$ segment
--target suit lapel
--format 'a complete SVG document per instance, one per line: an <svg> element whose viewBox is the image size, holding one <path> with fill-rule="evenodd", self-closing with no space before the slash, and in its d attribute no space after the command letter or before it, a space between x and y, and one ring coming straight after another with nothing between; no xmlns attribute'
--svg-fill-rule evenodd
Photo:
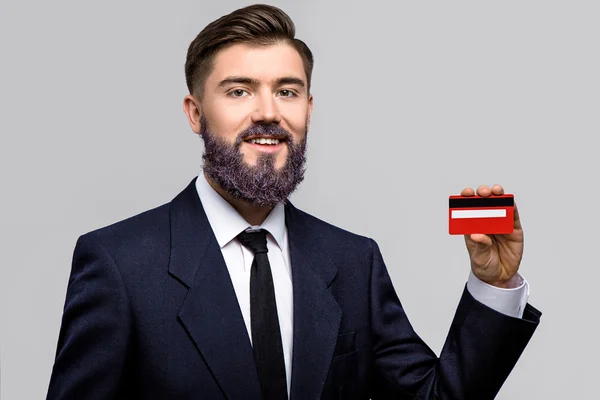
<svg viewBox="0 0 600 400"><path fill-rule="evenodd" d="M169 273L190 289L178 316L227 398L260 399L260 388L253 357L251 345L231 280L221 252L197 194L194 179L186 189L172 201L170 210L171 218L171 250Z"/></svg>
<svg viewBox="0 0 600 400"><path fill-rule="evenodd" d="M329 286L337 271L318 237L318 232L311 225L307 216L289 203L286 207L286 223L288 230L293 283L294 317L293 350L291 396L292 400L319 398L325 384L338 335L341 319L341 309L329 290Z"/></svg>

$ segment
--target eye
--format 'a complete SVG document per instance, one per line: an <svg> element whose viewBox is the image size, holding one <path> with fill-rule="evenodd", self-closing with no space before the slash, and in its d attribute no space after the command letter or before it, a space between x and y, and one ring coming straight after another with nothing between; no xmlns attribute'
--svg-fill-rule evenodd
<svg viewBox="0 0 600 400"><path fill-rule="evenodd" d="M234 97L244 97L244 94L248 94L248 92L242 89L236 89L228 93L229 96Z"/></svg>
<svg viewBox="0 0 600 400"><path fill-rule="evenodd" d="M284 89L279 91L279 95L282 97L295 97L296 95L296 93L290 90Z"/></svg>

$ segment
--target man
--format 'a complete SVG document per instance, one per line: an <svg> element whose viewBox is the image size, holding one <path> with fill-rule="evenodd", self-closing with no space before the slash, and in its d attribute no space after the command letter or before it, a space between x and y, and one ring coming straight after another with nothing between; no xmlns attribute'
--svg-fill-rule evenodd
<svg viewBox="0 0 600 400"><path fill-rule="evenodd" d="M189 46L185 72L190 94L184 98L184 109L193 131L204 139L204 171L168 204L80 237L76 246L55 362L48 393L48 399L370 399L493 399L518 359L539 322L540 313L527 303L527 285L517 273L523 249L523 231L516 211L513 234L499 236L473 235L465 237L471 260L471 274L439 359L414 332L396 295L375 241L341 230L303 212L285 201L303 179L306 143L313 103L310 87L313 58L308 46L294 37L294 24L284 12L274 7L259 5L242 8L209 24ZM480 196L502 195L502 186L480 186L477 191ZM464 189L461 195L474 196L473 189Z"/></svg>

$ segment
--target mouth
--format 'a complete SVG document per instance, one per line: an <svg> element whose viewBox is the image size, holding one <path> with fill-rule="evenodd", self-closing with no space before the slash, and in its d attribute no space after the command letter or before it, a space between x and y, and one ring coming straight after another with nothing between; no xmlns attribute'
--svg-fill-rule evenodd
<svg viewBox="0 0 600 400"><path fill-rule="evenodd" d="M266 136L254 135L243 139L243 142L247 143L251 147L257 150L270 153L277 152L284 146L287 141L284 136Z"/></svg>

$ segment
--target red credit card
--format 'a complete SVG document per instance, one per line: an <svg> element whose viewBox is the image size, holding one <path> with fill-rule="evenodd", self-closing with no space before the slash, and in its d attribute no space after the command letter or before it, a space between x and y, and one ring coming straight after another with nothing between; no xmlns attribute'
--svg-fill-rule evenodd
<svg viewBox="0 0 600 400"><path fill-rule="evenodd" d="M514 196L511 194L485 197L475 196L468 197L464 196L449 196L449 233L452 235L461 235L478 233L485 234L509 234L513 232L514 228Z"/></svg>

